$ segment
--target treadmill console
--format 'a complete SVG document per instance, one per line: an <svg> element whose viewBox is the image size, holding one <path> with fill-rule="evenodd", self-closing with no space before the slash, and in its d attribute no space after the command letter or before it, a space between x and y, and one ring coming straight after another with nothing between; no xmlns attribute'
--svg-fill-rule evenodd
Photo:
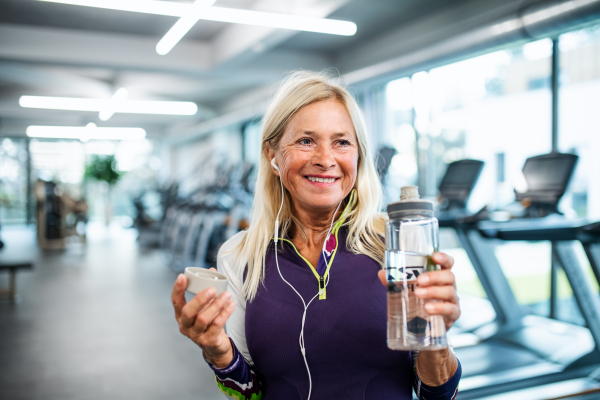
<svg viewBox="0 0 600 400"><path fill-rule="evenodd" d="M441 209L447 211L466 208L466 204L483 168L484 162L478 160L464 159L449 164L445 174L440 184L439 189L440 196L444 199Z"/></svg>
<svg viewBox="0 0 600 400"><path fill-rule="evenodd" d="M526 203L527 208L536 213L532 216L540 217L554 213L559 213L557 207L560 200L565 192L573 174L578 159L577 155L571 154L553 153L532 157L527 159L523 168L522 172L528 187L527 191L518 193L515 189L516 200Z"/></svg>

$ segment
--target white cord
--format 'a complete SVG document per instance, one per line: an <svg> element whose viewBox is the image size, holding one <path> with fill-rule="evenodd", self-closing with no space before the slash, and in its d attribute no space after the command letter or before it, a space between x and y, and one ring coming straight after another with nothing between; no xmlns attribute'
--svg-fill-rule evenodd
<svg viewBox="0 0 600 400"><path fill-rule="evenodd" d="M320 295L325 290L329 283L330 279L330 273L327 273L328 265L325 250L326 245L329 240L335 217L343 200L338 205L333 215L329 230L322 249L322 253L325 261L327 278L323 289L320 289L318 292L307 304L298 291L285 279L281 273L278 262L277 249L279 222L279 217L283 206L284 196L284 191L282 181L280 176L282 199L280 208L276 217L274 237L275 245L275 258L278 271L281 278L286 284L290 286L293 290L300 298L304 307L301 330L299 339L299 343L301 351L308 374L309 384L309 391L307 400L310 400L312 389L312 382L311 375L306 356L306 352L304 338L304 331L307 309L316 297Z"/></svg>

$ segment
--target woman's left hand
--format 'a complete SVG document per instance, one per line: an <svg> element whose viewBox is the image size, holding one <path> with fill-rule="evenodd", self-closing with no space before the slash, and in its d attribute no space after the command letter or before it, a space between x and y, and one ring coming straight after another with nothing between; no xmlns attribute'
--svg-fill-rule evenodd
<svg viewBox="0 0 600 400"><path fill-rule="evenodd" d="M434 262L441 266L441 270L437 271L431 271L420 275L417 280L419 286L415 291L415 295L420 298L426 300L436 300L436 302L427 302L425 306L426 311L433 315L439 315L443 316L447 331L460 316L459 299L457 295L455 277L451 270L453 266L454 262L453 258L444 253L435 253L432 257ZM387 286L385 270L382 270L377 274L384 286Z"/></svg>

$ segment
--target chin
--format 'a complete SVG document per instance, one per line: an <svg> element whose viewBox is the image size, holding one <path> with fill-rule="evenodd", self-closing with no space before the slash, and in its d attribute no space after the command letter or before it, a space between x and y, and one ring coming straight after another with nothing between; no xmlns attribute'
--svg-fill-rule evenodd
<svg viewBox="0 0 600 400"><path fill-rule="evenodd" d="M338 197L334 198L329 198L324 199L313 199L303 204L306 204L308 208L316 210L329 210L338 206L343 199Z"/></svg>

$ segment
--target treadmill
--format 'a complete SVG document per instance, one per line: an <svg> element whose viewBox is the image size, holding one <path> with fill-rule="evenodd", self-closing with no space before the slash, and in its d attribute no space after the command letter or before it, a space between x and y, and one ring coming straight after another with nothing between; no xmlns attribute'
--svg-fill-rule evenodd
<svg viewBox="0 0 600 400"><path fill-rule="evenodd" d="M438 189L441 202L436 214L440 227L453 227L459 218L468 216L467 203L470 196L484 167L484 161L468 159L464 159L453 162L449 164L440 184Z"/></svg>
<svg viewBox="0 0 600 400"><path fill-rule="evenodd" d="M531 217L525 220L502 222L484 221L491 215L485 209L474 215L468 215L464 206L483 166L473 162L468 173L463 171L459 176L445 176L439 188L443 198L444 183L452 182L456 185L462 184L464 189L454 188L453 193L463 193L463 199L449 200L444 204L450 204L438 212L440 227L454 228L460 242L470 259L496 315L495 321L460 332L458 336L471 333L479 344L454 349L464 368L458 399L478 399L508 391L522 389L585 377L600 365L600 331L596 334L594 330L548 318L526 314L518 303L494 254L494 247L503 237L497 232L519 231L518 225L525 226L532 232L537 232L543 223L539 223L545 215L554 218L559 199L563 195L576 163L576 155L552 154L530 158L526 163L523 172L531 190L516 195L527 205L524 214ZM568 265L565 269L577 298L588 326L594 326L597 320L598 300L589 289L579 290L583 275L581 267L575 263L571 253L564 251L562 242L556 246L557 252ZM577 226L573 229L582 235L595 236L588 225ZM598 382L585 380L586 391L600 388ZM459 169L451 166L445 175L458 174ZM541 238L522 237L517 240L545 240ZM468 163L464 163L461 167L467 169Z"/></svg>

